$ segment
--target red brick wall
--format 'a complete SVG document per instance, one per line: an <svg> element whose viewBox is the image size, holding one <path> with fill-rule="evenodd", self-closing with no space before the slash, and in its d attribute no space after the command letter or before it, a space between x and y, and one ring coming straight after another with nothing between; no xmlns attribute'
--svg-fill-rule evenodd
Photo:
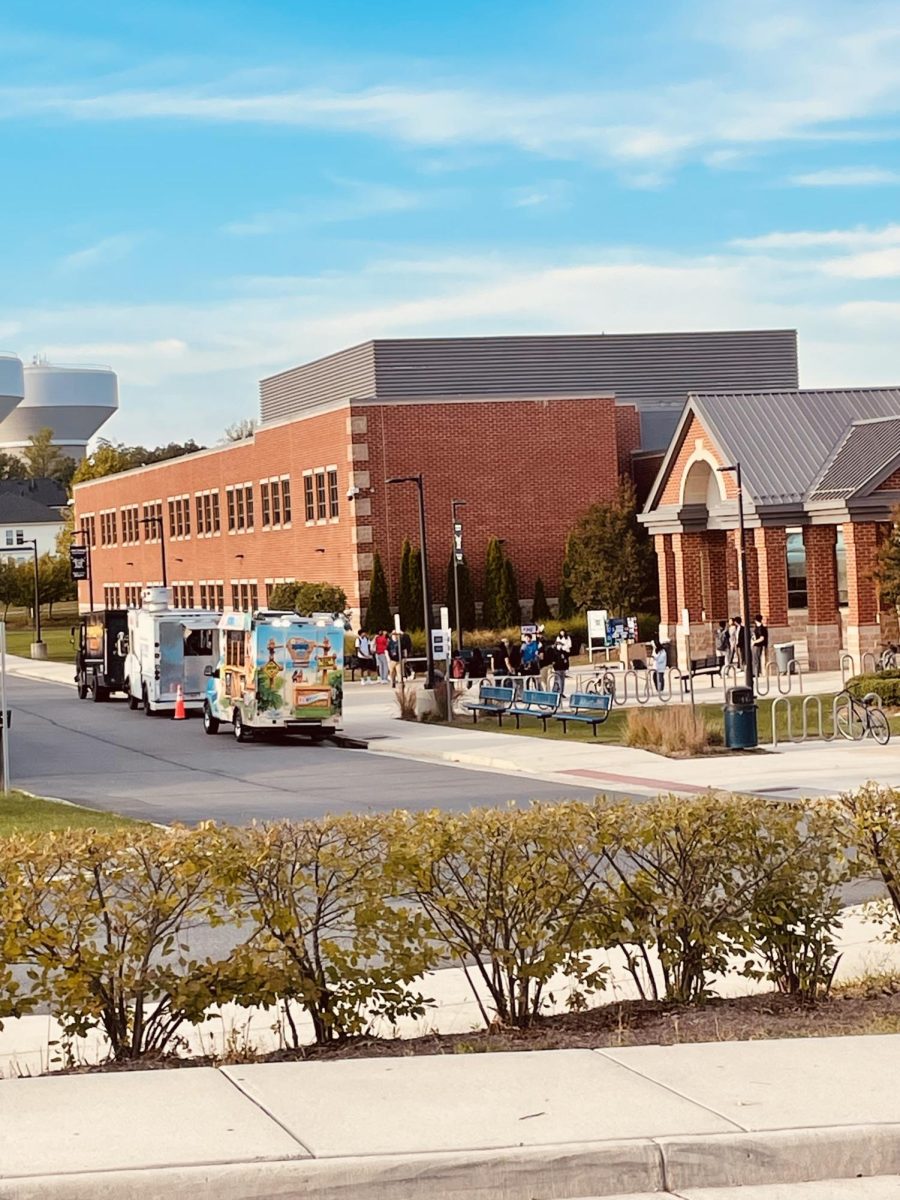
<svg viewBox="0 0 900 1200"><path fill-rule="evenodd" d="M632 453L640 449L641 441L640 416L637 409L632 405L617 405L615 409L616 431L618 454L618 470L620 475L632 476L632 464L631 457Z"/></svg>
<svg viewBox="0 0 900 1200"><path fill-rule="evenodd" d="M807 562L808 622L811 625L834 625L838 619L838 605L835 549L837 526L805 526L803 533Z"/></svg>
<svg viewBox="0 0 900 1200"><path fill-rule="evenodd" d="M894 472L883 481L875 491L893 491L900 490L900 468L897 468Z"/></svg>
<svg viewBox="0 0 900 1200"><path fill-rule="evenodd" d="M773 626L786 626L788 622L786 539L786 529L782 527L765 527L754 529L753 534L758 562L759 608L767 624Z"/></svg>
<svg viewBox="0 0 900 1200"><path fill-rule="evenodd" d="M876 523L845 523L843 527L846 550L848 585L848 623L852 626L875 624L878 618L878 607L877 590L874 578L879 540L879 529Z"/></svg>
<svg viewBox="0 0 900 1200"><path fill-rule="evenodd" d="M550 597L558 594L565 539L576 517L593 503L613 496L618 480L617 409L612 399L594 399L358 406L354 413L367 418L367 431L353 436L368 447L368 458L357 465L369 472L371 484L373 543L382 556L394 600L403 538L418 544L417 494L414 485L390 486L383 482L387 477L421 472L425 478L427 529L433 599L436 605L445 600L447 566L452 544L451 499L468 501L459 514L464 526L464 547L480 600L487 541L492 535L505 539L505 551L515 565L521 597L531 597L535 578L540 574Z"/></svg>
<svg viewBox="0 0 900 1200"><path fill-rule="evenodd" d="M266 578L299 578L328 581L343 586L352 602L356 587L352 535L355 516L347 502L348 467L346 422L350 411L346 408L292 423L259 429L251 440L75 487L76 525L81 514L116 508L118 520L118 545L105 548L98 544L92 551L95 604L102 603L103 583L142 583L160 578L160 549L158 543L146 543L144 531L139 545L122 545L121 506L159 499L163 501L168 579L195 583L195 604L200 579L224 580L226 604L230 603L231 579L258 580L260 603L264 600L263 583ZM338 469L340 512L337 522L305 525L303 471L332 465ZM292 528L263 531L259 480L282 474L291 475ZM254 485L255 532L227 533L226 486L249 481ZM194 492L214 488L220 490L221 534L210 537L197 537ZM182 540L169 539L167 497L186 493L191 498L191 536ZM80 601L88 602L87 584L81 584Z"/></svg>
<svg viewBox="0 0 900 1200"><path fill-rule="evenodd" d="M678 504L681 497L682 481L689 461L695 453L699 443L717 465L723 465L706 430L696 416L691 416L675 459L670 466L669 473L659 503L663 505ZM733 476L729 474L721 475L726 497L734 498L738 495Z"/></svg>

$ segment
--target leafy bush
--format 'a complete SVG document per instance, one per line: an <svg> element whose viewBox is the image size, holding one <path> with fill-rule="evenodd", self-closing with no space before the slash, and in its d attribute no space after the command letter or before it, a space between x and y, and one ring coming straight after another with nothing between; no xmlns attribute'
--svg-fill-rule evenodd
<svg viewBox="0 0 900 1200"><path fill-rule="evenodd" d="M602 988L604 972L593 967L588 953L597 923L588 919L592 888L586 885L592 872L602 871L602 861L584 846L587 806L573 803L519 810L477 809L461 814L432 811L409 817L402 837L391 846L390 863L404 891L421 905L433 925L434 935L467 971L477 976L487 990L498 1018L504 1023L527 1027L542 1009L550 980L560 970L576 980L580 994ZM487 1012L482 1008L485 1024L491 1024ZM581 847L577 860L570 850Z"/></svg>
<svg viewBox="0 0 900 1200"><path fill-rule="evenodd" d="M630 747L646 749L668 755L700 755L715 745L722 745L722 730L703 715L686 706L649 709L632 708L627 711L625 735L625 744Z"/></svg>
<svg viewBox="0 0 900 1200"><path fill-rule="evenodd" d="M433 964L437 952L425 939L423 914L395 902L394 890L382 864L401 818L395 817L350 816L230 830L223 835L223 852L217 863L217 876L231 910L243 913L254 923L254 931L233 956L245 984L238 1000L240 1004L271 1006L278 999L298 1003L311 1017L316 1042L322 1044L362 1032L372 1017L383 1016L390 1020L424 1013L424 998L407 986ZM297 1030L287 1010L296 1045L300 1045Z"/></svg>
<svg viewBox="0 0 900 1200"><path fill-rule="evenodd" d="M865 674L852 677L847 683L846 688L855 698L860 699L869 692L873 692L879 695L884 705L900 705L900 670L892 669L874 674Z"/></svg>
<svg viewBox="0 0 900 1200"><path fill-rule="evenodd" d="M309 582L299 581L275 585L269 595L268 602L270 609L294 611L303 616L307 616L315 612L342 613L347 609L347 598L342 588L325 582Z"/></svg>
<svg viewBox="0 0 900 1200"><path fill-rule="evenodd" d="M29 1001L46 1003L67 1037L82 1036L94 1027L103 1028L116 1060L163 1054L172 1048L183 1023L200 1023L208 1006L234 998L235 984L228 961L194 960L184 939L198 924L221 924L223 916L210 873L217 835L211 829L203 828L96 833L90 830L0 840L0 940L7 960L26 964L31 983Z"/></svg>
<svg viewBox="0 0 900 1200"><path fill-rule="evenodd" d="M843 843L852 847L855 852L857 871L871 873L881 878L887 893L887 901L878 905L883 921L891 926L893 940L900 940L900 790L869 782L864 787L839 795L838 804L847 822Z"/></svg>

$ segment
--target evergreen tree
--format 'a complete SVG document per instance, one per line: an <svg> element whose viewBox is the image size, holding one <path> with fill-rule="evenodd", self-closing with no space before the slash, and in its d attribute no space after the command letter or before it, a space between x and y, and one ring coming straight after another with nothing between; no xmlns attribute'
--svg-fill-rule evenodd
<svg viewBox="0 0 900 1200"><path fill-rule="evenodd" d="M500 608L504 586L504 557L502 547L498 539L492 537L489 541L486 555L485 578L483 600L483 624L486 628L493 629L502 627L504 623L500 618Z"/></svg>
<svg viewBox="0 0 900 1200"><path fill-rule="evenodd" d="M462 561L458 565L458 581L462 629L468 631L474 629L476 624L476 617L475 600L469 568L464 556ZM456 616L454 574L454 554L451 553L447 571L447 606L449 611L451 628L456 629Z"/></svg>
<svg viewBox="0 0 900 1200"><path fill-rule="evenodd" d="M544 585L541 577L537 577L535 581L533 596L532 613L532 620L536 622L542 622L553 617L548 604Z"/></svg>
<svg viewBox="0 0 900 1200"><path fill-rule="evenodd" d="M558 600L558 615L560 620L569 620L577 615L572 597L570 575L571 571L570 560L570 538L567 538L563 563L562 565L560 589Z"/></svg>
<svg viewBox="0 0 900 1200"><path fill-rule="evenodd" d="M594 605L607 609L611 615L631 615L642 610L652 597L653 582L655 578L653 549L645 530L638 524L634 486L623 476L614 499L593 505L579 520L570 533L567 545L568 580L574 605L579 612Z"/></svg>
<svg viewBox="0 0 900 1200"><path fill-rule="evenodd" d="M408 583L410 603L410 618L408 628L414 630L423 629L424 613L424 603L422 577L422 566L421 551L419 547L413 547L409 559L409 574Z"/></svg>
<svg viewBox="0 0 900 1200"><path fill-rule="evenodd" d="M380 556L376 550L374 555L368 603L364 624L368 631L389 630L393 627L393 620L391 612L386 577Z"/></svg>
<svg viewBox="0 0 900 1200"><path fill-rule="evenodd" d="M409 540L405 538L402 547L399 572L399 587L398 604L401 626L405 631L413 628L415 623L412 618L412 602L409 589L411 548Z"/></svg>
<svg viewBox="0 0 900 1200"><path fill-rule="evenodd" d="M502 627L519 625L521 621L521 611L516 574L510 558L504 558L503 571L503 588L501 596L502 615L501 620Z"/></svg>

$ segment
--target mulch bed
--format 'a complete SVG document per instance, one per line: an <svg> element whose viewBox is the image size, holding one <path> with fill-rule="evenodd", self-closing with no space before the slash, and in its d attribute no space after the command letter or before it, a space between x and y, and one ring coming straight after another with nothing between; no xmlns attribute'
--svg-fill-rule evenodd
<svg viewBox="0 0 900 1200"><path fill-rule="evenodd" d="M844 987L828 999L809 1005L776 993L728 999L712 999L702 1004L687 1006L646 1000L606 1004L584 1012L541 1017L526 1031L497 1025L491 1029L451 1035L432 1034L410 1039L360 1037L323 1047L309 1046L297 1051L284 1049L257 1056L241 1055L237 1061L280 1062L583 1048L595 1048L761 1039L900 1033L900 978L885 978ZM222 1065L225 1060L202 1057L187 1059L168 1055L162 1059L71 1068L69 1073Z"/></svg>

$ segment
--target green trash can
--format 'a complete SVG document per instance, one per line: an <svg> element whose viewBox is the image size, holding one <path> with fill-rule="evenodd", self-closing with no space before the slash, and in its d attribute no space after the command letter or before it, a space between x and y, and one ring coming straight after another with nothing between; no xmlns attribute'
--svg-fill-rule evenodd
<svg viewBox="0 0 900 1200"><path fill-rule="evenodd" d="M724 730L726 747L734 749L749 749L758 747L757 707L752 687L741 686L728 689L724 709Z"/></svg>

